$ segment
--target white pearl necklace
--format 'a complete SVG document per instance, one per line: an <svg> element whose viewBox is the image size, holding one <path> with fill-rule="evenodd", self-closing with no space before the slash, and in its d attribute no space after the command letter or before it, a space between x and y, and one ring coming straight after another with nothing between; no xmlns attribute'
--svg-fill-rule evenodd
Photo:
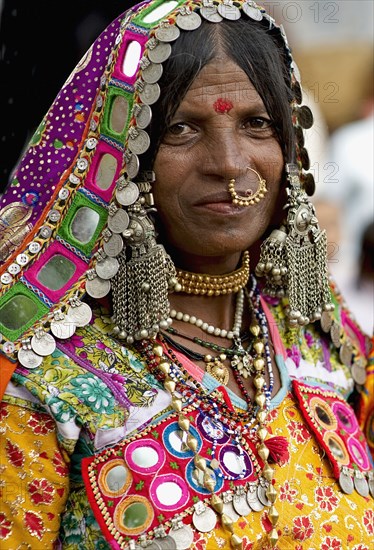
<svg viewBox="0 0 374 550"><path fill-rule="evenodd" d="M219 337L226 338L231 340L240 336L244 306L244 290L242 289L237 293L236 307L233 326L232 330L228 330L216 327L195 316L172 309L170 312L170 318L194 325L209 334Z"/></svg>

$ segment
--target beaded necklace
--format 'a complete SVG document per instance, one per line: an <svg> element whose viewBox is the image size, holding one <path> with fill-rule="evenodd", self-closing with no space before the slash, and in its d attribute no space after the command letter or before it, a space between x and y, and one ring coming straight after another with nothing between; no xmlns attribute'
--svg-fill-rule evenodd
<svg viewBox="0 0 374 550"><path fill-rule="evenodd" d="M224 511L224 502L214 491L216 481L207 465L206 459L199 454L197 441L190 431L190 421L183 413L183 404L194 401L199 403L202 410L211 415L224 426L234 435L237 445L241 446L240 436L249 433L255 442L257 452L263 464L260 481L264 496L263 503L269 506L268 516L272 526L269 536L270 544L275 545L278 538L276 527L279 515L274 506L277 492L273 484L274 470L268 462L270 452L266 442L268 434L266 421L274 375L269 371L269 388L266 387L265 376L265 367L269 364L270 350L268 344L268 332L265 315L260 305L260 295L253 276L252 285L247 294L254 307L255 319L250 326L250 331L255 338L253 343L254 357L253 362L255 395L254 402L248 401L248 410L238 412L228 406L223 399L218 399L218 392L208 393L186 370L169 347L164 348L166 343L161 336L159 342L140 341L141 350L146 356L149 369L162 384L171 397L171 406L178 414L178 424L183 433L185 443L189 449L193 451L196 478L201 480L201 484L211 493L210 502L211 509L206 508L204 503L200 502L193 517L193 521L197 529L205 520L212 522L213 530L216 517L212 517L213 510L219 514L222 526L231 533L230 541L233 549L238 550L242 548L242 539L234 533L233 521Z"/></svg>

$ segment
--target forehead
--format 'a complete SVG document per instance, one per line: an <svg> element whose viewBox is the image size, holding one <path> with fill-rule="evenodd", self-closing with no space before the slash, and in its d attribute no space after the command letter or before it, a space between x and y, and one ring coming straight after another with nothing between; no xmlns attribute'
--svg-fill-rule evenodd
<svg viewBox="0 0 374 550"><path fill-rule="evenodd" d="M245 72L234 62L225 57L215 59L206 65L200 72L192 83L182 103L190 102L191 100L204 102L211 102L213 98L223 97L237 102L242 101L247 103L251 102L262 103L261 99Z"/></svg>

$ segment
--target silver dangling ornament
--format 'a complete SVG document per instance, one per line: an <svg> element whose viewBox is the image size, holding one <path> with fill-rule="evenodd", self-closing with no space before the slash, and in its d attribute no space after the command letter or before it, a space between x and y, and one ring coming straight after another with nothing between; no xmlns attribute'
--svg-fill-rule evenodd
<svg viewBox="0 0 374 550"><path fill-rule="evenodd" d="M289 307L287 311L288 321L291 326L305 325L312 321L321 319L323 312L331 312L334 308L331 299L328 281L327 258L327 242L325 230L320 230L314 207L300 184L298 167L294 164L287 164L286 169L290 186L287 189L288 201L285 207L287 211L287 219L285 225L278 230L274 230L261 246L260 259L255 271L258 277L264 276L266 280L265 293L271 296L280 298L287 295L289 300Z"/></svg>

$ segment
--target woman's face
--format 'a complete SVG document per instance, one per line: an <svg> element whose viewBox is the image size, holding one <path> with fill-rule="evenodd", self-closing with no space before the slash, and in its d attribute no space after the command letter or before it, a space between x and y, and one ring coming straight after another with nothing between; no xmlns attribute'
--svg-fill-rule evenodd
<svg viewBox="0 0 374 550"><path fill-rule="evenodd" d="M269 225L277 201L283 168L283 156L268 114L260 97L244 72L233 62L226 58L219 58L205 66L194 81L177 110L159 148L154 165L156 180L154 187L155 204L158 210L158 227L162 236L162 242L170 245L181 258L187 255L200 256L223 256L237 253L250 248L261 236ZM248 207L239 207L232 204L228 188L229 179L235 178L237 194L244 195L249 188L254 193L258 186L258 178L248 167L257 171L267 182L268 193L259 203Z"/></svg>

